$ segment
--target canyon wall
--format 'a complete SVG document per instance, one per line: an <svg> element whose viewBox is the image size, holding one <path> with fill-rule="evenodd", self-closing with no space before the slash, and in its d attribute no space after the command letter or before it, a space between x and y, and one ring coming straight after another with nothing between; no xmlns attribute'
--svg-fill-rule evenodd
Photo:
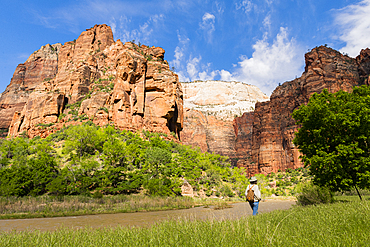
<svg viewBox="0 0 370 247"><path fill-rule="evenodd" d="M0 130L7 130L9 127L13 116L16 111L20 112L26 103L30 95L41 81L55 77L57 72L58 54L62 45L60 44L56 44L54 45L47 45L43 46L37 51L30 55L26 62L18 65L10 82L5 91L1 94L0 101Z"/></svg>
<svg viewBox="0 0 370 247"><path fill-rule="evenodd" d="M33 53L25 63L18 65L9 85L0 97L0 136L17 136L24 132L31 137L38 136L44 137L66 126L89 121L101 126L111 124L120 129L134 130L146 130L154 132L175 133L184 144L200 147L201 150L229 156L234 164L246 168L248 176L258 173L268 173L302 166L297 147L293 146L294 133L298 129L290 114L302 104L306 104L313 93L319 93L326 87L331 93L340 90L350 91L355 86L369 83L370 65L370 49L362 50L358 57L351 58L325 46L316 47L305 55L306 67L301 77L278 86L269 98L260 91L257 87L238 82L206 81L205 82L179 83L177 75L170 70L168 63L164 59L164 49L157 47L139 46L131 42L114 41L111 29L108 25L96 25L81 34L78 39L64 44L46 45Z"/></svg>
<svg viewBox="0 0 370 247"><path fill-rule="evenodd" d="M31 137L38 135L44 137L67 125L90 121L98 125L115 125L118 129L137 130L144 130L167 133L173 132L178 135L183 126L183 98L181 85L178 81L178 76L170 71L168 63L164 59L164 49L157 47L139 46L130 42L123 44L120 40L114 41L112 32L110 27L106 25L97 25L81 33L78 39L64 44L46 45L32 55L25 63L18 66L10 83L0 99L0 108L1 128L9 128L9 136L17 136L24 132Z"/></svg>
<svg viewBox="0 0 370 247"><path fill-rule="evenodd" d="M235 164L237 159L245 157L243 153L237 153L235 147L237 135L238 131L234 129L234 117L243 115L243 112L249 112L254 111L255 103L268 100L268 96L262 93L257 87L239 82L209 81L197 81L199 82L182 83L184 94L184 128L180 135L182 143L187 145L198 146L203 152L207 151L213 153L229 156Z"/></svg>
<svg viewBox="0 0 370 247"><path fill-rule="evenodd" d="M256 108L253 114L253 117L248 114L236 118L235 123L241 134L247 137L237 136L236 151L240 156L247 155L244 159L238 160L238 166L247 168L247 173L250 176L256 173L265 173L275 172L289 168L297 168L303 165L299 158L300 153L293 143L294 135L298 128L290 114L302 104L306 104L313 93L320 93L325 87L330 92L337 92L338 90L351 91L352 87L364 84L368 84L369 80L370 65L369 61L370 57L370 49L362 50L360 55L356 58L351 58L323 45L314 49L305 55L305 70L301 77L294 80L286 82L275 89L271 96L269 101L256 103ZM240 122L242 127L238 127Z"/></svg>

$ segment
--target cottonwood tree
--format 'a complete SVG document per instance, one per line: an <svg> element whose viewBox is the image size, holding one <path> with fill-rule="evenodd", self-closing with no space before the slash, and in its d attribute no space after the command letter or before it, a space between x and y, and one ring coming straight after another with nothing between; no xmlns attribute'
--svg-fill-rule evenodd
<svg viewBox="0 0 370 247"><path fill-rule="evenodd" d="M326 186L333 191L349 191L352 187L356 189L358 196L362 199L359 189L370 188L370 88L367 86L355 87L351 93L340 91L336 93L329 93L326 89L320 94L313 94L307 105L303 105L293 112L292 116L300 127L293 142L297 145L302 154L301 158L304 162L309 167L314 183L320 186Z"/></svg>

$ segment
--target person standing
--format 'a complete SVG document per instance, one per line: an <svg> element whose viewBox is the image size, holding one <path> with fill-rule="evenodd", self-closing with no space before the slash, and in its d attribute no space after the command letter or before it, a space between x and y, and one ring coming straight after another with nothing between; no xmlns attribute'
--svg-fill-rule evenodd
<svg viewBox="0 0 370 247"><path fill-rule="evenodd" d="M246 190L245 193L246 198L250 205L253 212L253 215L257 215L258 213L259 202L261 199L261 193L257 184L257 179L254 175L250 180L250 184L248 185ZM253 191L254 197L253 195L253 199L249 200L248 199L248 194L249 190Z"/></svg>

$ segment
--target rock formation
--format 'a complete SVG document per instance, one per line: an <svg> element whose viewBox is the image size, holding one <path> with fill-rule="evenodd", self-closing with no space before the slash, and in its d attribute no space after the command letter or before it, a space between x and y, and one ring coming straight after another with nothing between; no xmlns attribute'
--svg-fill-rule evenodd
<svg viewBox="0 0 370 247"><path fill-rule="evenodd" d="M200 147L203 152L207 151L228 156L233 160L246 156L238 156L235 149L236 135L236 130L234 130L233 123L235 116L240 116L245 112L249 112L254 110L255 103L265 101L269 98L256 87L238 82L208 81L203 82L182 83L184 94L184 128L181 134L181 139L184 144Z"/></svg>
<svg viewBox="0 0 370 247"><path fill-rule="evenodd" d="M164 49L157 47L139 46L130 42L123 44L120 40L114 41L111 29L108 25L96 25L81 34L77 40L63 44L45 45L31 55L25 63L18 65L9 85L0 97L0 137L7 133L11 136L17 136L24 132L31 137L38 135L44 137L66 125L90 121L100 126L111 124L121 129L136 130L146 130L154 132L175 133L179 136L183 143L200 147L202 151L207 151L229 156L238 166L247 168L247 174L268 173L302 166L298 150L292 143L297 127L290 114L302 104L306 104L313 93L319 93L326 87L331 93L340 90L350 91L356 85L369 84L370 64L370 49L362 50L358 57L352 58L324 46L317 47L305 55L306 64L304 72L300 78L286 82L274 90L269 100L258 88L243 83L211 81L179 84L177 75L170 71L168 64L164 59ZM183 114L183 96L186 110Z"/></svg>
<svg viewBox="0 0 370 247"><path fill-rule="evenodd" d="M370 61L370 49L362 50L361 54L355 59L342 54L330 48L321 45L305 55L305 59L306 63L305 70L301 77L294 80L286 82L275 89L270 98L270 101L257 103L252 117L247 114L235 119L236 127L246 138L239 138L240 134L238 134L236 148L236 152L241 156L246 154L251 156L238 160L238 166L247 168L248 174L250 176L256 173L265 173L275 172L289 168L297 168L303 165L299 158L300 153L293 143L294 135L298 128L291 116L292 111L297 108L302 104L306 104L313 93L320 93L325 87L330 92L335 92L339 90L349 91L355 86L369 83ZM251 145L247 144L251 137ZM238 122L242 122L241 126L240 128Z"/></svg>
<svg viewBox="0 0 370 247"><path fill-rule="evenodd" d="M18 65L15 71L10 83L0 97L0 130L4 131L8 129L14 114L16 111L20 112L23 108L28 99L30 94L34 91L38 84L43 81L55 77L57 72L58 56L61 46L61 44L56 44L54 45L49 45L43 46L37 51L30 55L26 62Z"/></svg>
<svg viewBox="0 0 370 247"><path fill-rule="evenodd" d="M0 100L0 116L3 120L1 128L9 128L9 135L16 136L25 131L30 137L38 135L46 136L65 125L74 124L89 120L98 125L113 124L120 129L137 130L143 129L148 131L169 133L174 132L178 135L183 126L182 91L177 75L170 71L168 64L164 59L164 50L159 47L139 46L130 42L123 44L120 40L114 41L112 32L110 27L106 25L97 25L81 33L77 40L52 46L47 45L31 55L25 64L19 65L10 84Z"/></svg>

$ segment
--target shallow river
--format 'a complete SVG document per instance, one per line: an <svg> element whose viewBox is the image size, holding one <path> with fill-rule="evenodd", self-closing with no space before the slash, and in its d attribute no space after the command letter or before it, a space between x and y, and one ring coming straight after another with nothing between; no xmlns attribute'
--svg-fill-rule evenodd
<svg viewBox="0 0 370 247"><path fill-rule="evenodd" d="M215 210L211 208L198 207L189 209L162 211L129 213L107 214L92 215L69 217L42 218L32 219L22 219L0 220L0 231L8 231L15 230L19 231L28 230L39 230L43 231L54 230L61 227L72 227L76 229L86 227L98 228L102 227L129 226L143 226L159 222L164 220L185 218L188 219L214 219L218 220L227 219L236 219L253 214L248 203L234 203L231 208L220 210ZM284 210L288 209L296 203L292 201L269 200L264 202L260 202L259 213L264 213L279 209Z"/></svg>

